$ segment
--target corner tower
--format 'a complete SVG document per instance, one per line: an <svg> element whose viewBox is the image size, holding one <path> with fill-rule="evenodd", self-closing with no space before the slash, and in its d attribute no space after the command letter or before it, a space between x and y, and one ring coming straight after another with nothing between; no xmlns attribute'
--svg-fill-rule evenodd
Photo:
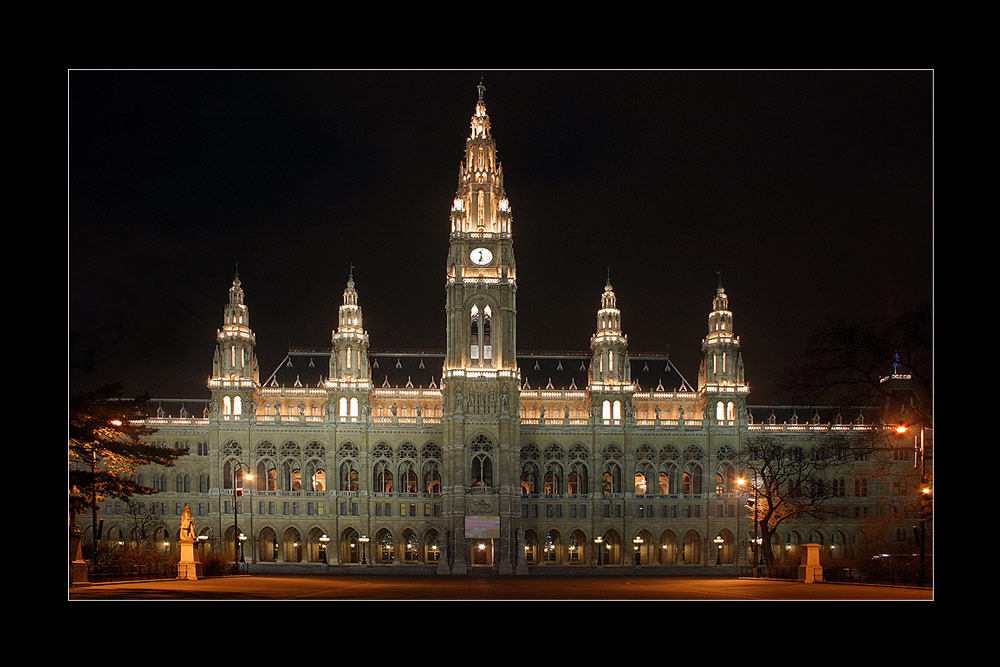
<svg viewBox="0 0 1000 667"><path fill-rule="evenodd" d="M369 337L363 326L363 317L351 269L343 297L343 302L338 311L338 327L331 333L331 349L329 378L326 383L331 411L335 411L336 417L340 422L357 422L367 415L371 389L370 368L368 359Z"/></svg>
<svg viewBox="0 0 1000 667"><path fill-rule="evenodd" d="M252 413L253 394L259 383L259 370L255 352L255 336L249 324L249 313L244 301L244 293L237 274L229 290L229 299L224 309L223 327L217 331L212 373L207 384L212 393L213 404L221 411L222 418L228 420L238 419Z"/></svg>
<svg viewBox="0 0 1000 667"><path fill-rule="evenodd" d="M736 426L744 419L746 408L746 398L750 389L745 380L740 340L733 329L733 317L720 277L709 318L708 334L702 342L702 359L699 372L699 397L703 401L704 413L707 423L718 426Z"/></svg>
<svg viewBox="0 0 1000 667"><path fill-rule="evenodd" d="M440 572L463 574L471 567L491 566L503 575L516 567L518 475L519 439L518 394L520 385L516 357L516 267L513 253L511 208L504 189L503 174L484 101L485 88L480 84L450 214L449 249L446 264L446 353L442 372L444 480L452 480L442 491L448 555L441 560Z"/></svg>
<svg viewBox="0 0 1000 667"><path fill-rule="evenodd" d="M609 277L601 297L601 306L597 314L597 328L591 339L592 358L589 373L589 391L592 403L592 412L602 425L621 425L627 421L635 388L631 381L631 368L628 353L628 340L621 327L621 311L617 308L616 297Z"/></svg>

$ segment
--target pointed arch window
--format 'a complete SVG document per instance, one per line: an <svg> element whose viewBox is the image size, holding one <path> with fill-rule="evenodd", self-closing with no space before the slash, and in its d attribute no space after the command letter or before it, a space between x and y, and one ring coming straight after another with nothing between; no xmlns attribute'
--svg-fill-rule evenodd
<svg viewBox="0 0 1000 667"><path fill-rule="evenodd" d="M472 461L472 481L474 486L492 486L492 462L491 458L488 454L481 452L474 457Z"/></svg>
<svg viewBox="0 0 1000 667"><path fill-rule="evenodd" d="M581 495L587 493L587 476L586 465L581 462L574 464L572 472L567 476L567 490L570 495Z"/></svg>
<svg viewBox="0 0 1000 667"><path fill-rule="evenodd" d="M393 476L388 463L384 461L380 461L375 465L373 482L375 491L385 493L391 493L393 489Z"/></svg>
<svg viewBox="0 0 1000 667"><path fill-rule="evenodd" d="M407 493L413 494L417 493L418 478L416 472L414 471L412 462L405 462L400 465L399 477L400 479L400 492Z"/></svg>
<svg viewBox="0 0 1000 667"><path fill-rule="evenodd" d="M340 469L341 491L357 492L359 489L359 476L357 471L353 465L353 461L348 460L343 462Z"/></svg>
<svg viewBox="0 0 1000 667"><path fill-rule="evenodd" d="M520 479L521 491L521 495L532 495L536 493L537 470L533 464L528 464L522 469L522 473Z"/></svg>
<svg viewBox="0 0 1000 667"><path fill-rule="evenodd" d="M480 312L478 306L473 305L470 317L470 355L472 360L479 360L479 341L480 319Z"/></svg>
<svg viewBox="0 0 1000 667"><path fill-rule="evenodd" d="M486 305L483 312L483 360L492 360L492 345L491 338L492 312L490 306Z"/></svg>
<svg viewBox="0 0 1000 667"><path fill-rule="evenodd" d="M615 462L611 462L606 465L605 471L602 475L602 489L604 493L621 493L621 470Z"/></svg>

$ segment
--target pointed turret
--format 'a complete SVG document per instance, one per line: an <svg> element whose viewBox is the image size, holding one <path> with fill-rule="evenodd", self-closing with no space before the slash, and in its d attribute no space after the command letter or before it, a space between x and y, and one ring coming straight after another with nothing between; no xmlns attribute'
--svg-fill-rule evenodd
<svg viewBox="0 0 1000 667"><path fill-rule="evenodd" d="M343 304L339 307L338 320L338 328L332 332L332 350L330 362L330 378L338 380L352 380L367 379L369 375L368 352L369 342L368 333L364 330L362 310L358 303L358 295L353 278L353 266L343 295Z"/></svg>
<svg viewBox="0 0 1000 667"><path fill-rule="evenodd" d="M369 337L363 326L363 317L353 276L352 265L338 315L338 327L332 333L332 348L330 358L330 376L326 383L331 414L340 422L353 422L364 421L369 414L371 385L368 355Z"/></svg>
<svg viewBox="0 0 1000 667"><path fill-rule="evenodd" d="M245 407L251 403L252 392L259 383L259 370L255 352L255 336L249 325L249 313L244 301L244 293L237 273L229 290L229 299L224 309L223 326L217 332L217 343L213 359L213 369L209 385L219 402L223 415L238 416L246 412Z"/></svg>
<svg viewBox="0 0 1000 667"><path fill-rule="evenodd" d="M593 355L590 371L590 384L625 384L630 382L630 368L627 349L628 345L627 337L621 330L621 314L616 304L616 298L609 276L601 297L601 306L597 314L597 329L591 340L591 347Z"/></svg>
<svg viewBox="0 0 1000 667"><path fill-rule="evenodd" d="M745 381L744 366L739 338L733 330L733 317L720 276L709 317L708 333L702 344L703 355L699 373L699 390L705 401L706 414L715 424L732 426L741 419L745 410L745 403L749 388Z"/></svg>

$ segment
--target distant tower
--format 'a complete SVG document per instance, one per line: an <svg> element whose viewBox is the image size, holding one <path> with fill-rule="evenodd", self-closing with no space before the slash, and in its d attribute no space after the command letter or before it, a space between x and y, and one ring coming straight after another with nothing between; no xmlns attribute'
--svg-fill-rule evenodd
<svg viewBox="0 0 1000 667"><path fill-rule="evenodd" d="M343 294L343 303L339 308L337 329L332 332L332 347L330 359L330 375L327 386L331 411L340 422L357 422L366 414L371 387L368 357L369 337L363 326L363 316L353 278L353 267Z"/></svg>
<svg viewBox="0 0 1000 667"><path fill-rule="evenodd" d="M623 333L621 325L621 314L616 304L616 297L609 277L601 297L601 306L597 314L597 329L591 339L592 358L589 373L589 389L594 408L598 410L597 416L599 424L612 425L624 424L627 419L634 387L631 382L627 335Z"/></svg>
<svg viewBox="0 0 1000 667"><path fill-rule="evenodd" d="M208 384L221 418L231 420L248 417L251 409L253 393L259 383L259 371L255 352L255 336L249 325L249 313L244 301L244 293L237 274L229 291L229 300L224 310L223 327L217 331L217 341L213 361L213 370Z"/></svg>
<svg viewBox="0 0 1000 667"><path fill-rule="evenodd" d="M745 414L746 399L750 387L745 383L744 366L739 339L733 328L733 316L729 309L728 298L722 285L720 277L709 318L709 331L702 343L702 359L699 372L699 392L708 422L712 425L736 426Z"/></svg>

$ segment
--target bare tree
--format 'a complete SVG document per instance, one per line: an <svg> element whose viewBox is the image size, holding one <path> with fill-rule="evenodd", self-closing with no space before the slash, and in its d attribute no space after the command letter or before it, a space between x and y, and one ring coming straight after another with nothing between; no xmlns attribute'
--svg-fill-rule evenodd
<svg viewBox="0 0 1000 667"><path fill-rule="evenodd" d="M748 501L750 517L756 526L762 545L770 545L782 525L788 522L807 521L821 522L830 516L842 494L837 480L860 464L874 470L879 468L885 443L880 430L858 433L838 433L808 440L788 440L762 436L748 439L737 459L748 479L752 495ZM764 546L763 553L768 569L774 569L773 549Z"/></svg>
<svg viewBox="0 0 1000 667"><path fill-rule="evenodd" d="M887 324L871 321L835 321L813 333L796 369L780 379L779 385L791 394L795 402L806 405L871 406L887 410L884 419L888 422L902 421L927 427L933 427L933 363L932 310L928 304L907 312ZM893 376L905 378L909 396L901 397L898 383L885 381Z"/></svg>

